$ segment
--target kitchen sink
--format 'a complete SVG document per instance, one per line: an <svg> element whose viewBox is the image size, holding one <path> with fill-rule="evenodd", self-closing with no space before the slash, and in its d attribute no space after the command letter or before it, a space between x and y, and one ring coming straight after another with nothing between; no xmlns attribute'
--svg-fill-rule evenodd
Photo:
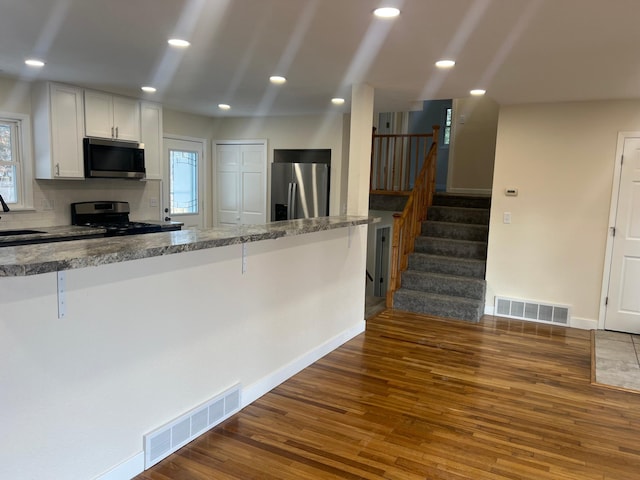
<svg viewBox="0 0 640 480"><path fill-rule="evenodd" d="M0 231L0 237L7 236L22 235L35 234L39 234L44 233L46 232L36 230L24 229L19 229L15 230L10 230Z"/></svg>

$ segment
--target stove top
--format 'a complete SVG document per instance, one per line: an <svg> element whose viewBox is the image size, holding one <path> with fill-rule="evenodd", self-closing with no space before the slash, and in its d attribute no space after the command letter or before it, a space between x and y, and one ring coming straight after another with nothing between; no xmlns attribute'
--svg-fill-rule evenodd
<svg viewBox="0 0 640 480"><path fill-rule="evenodd" d="M141 234L146 233L151 233L163 231L163 227L159 224L154 224L139 222L131 222L129 219L130 208L128 202L106 201L95 201L91 202L79 202L71 204L71 215L72 225L106 228L106 236Z"/></svg>

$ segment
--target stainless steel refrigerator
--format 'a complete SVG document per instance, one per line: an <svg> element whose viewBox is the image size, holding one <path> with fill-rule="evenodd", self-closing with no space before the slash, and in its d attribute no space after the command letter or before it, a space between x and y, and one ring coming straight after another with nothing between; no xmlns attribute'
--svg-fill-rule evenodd
<svg viewBox="0 0 640 480"><path fill-rule="evenodd" d="M327 216L329 203L329 165L316 163L272 163L271 176L271 221Z"/></svg>

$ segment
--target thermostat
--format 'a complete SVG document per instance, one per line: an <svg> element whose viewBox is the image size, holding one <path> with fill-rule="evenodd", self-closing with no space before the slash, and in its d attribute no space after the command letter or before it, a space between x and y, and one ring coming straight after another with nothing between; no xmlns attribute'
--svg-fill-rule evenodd
<svg viewBox="0 0 640 480"><path fill-rule="evenodd" d="M505 189L505 195L508 196L517 196L518 194L518 189L512 188L509 188Z"/></svg>

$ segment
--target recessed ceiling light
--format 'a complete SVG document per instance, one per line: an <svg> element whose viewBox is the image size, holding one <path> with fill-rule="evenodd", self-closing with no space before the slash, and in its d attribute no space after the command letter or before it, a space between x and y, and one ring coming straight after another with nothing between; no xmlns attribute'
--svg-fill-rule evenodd
<svg viewBox="0 0 640 480"><path fill-rule="evenodd" d="M391 7L381 7L383 8L378 8L374 10L374 15L380 18L391 18L399 16L400 12L401 11L397 8Z"/></svg>
<svg viewBox="0 0 640 480"><path fill-rule="evenodd" d="M222 104L218 104L218 108L222 110L230 110L231 108L231 106L230 105L221 103Z"/></svg>
<svg viewBox="0 0 640 480"><path fill-rule="evenodd" d="M486 90L482 89L474 89L470 91L470 94L474 96L483 96L486 92Z"/></svg>
<svg viewBox="0 0 640 480"><path fill-rule="evenodd" d="M455 61L453 60L440 60L435 63L436 67L441 68L450 68L454 66L455 65Z"/></svg>
<svg viewBox="0 0 640 480"><path fill-rule="evenodd" d="M168 40L169 45L176 47L183 48L190 46L190 42L183 39L173 38Z"/></svg>
<svg viewBox="0 0 640 480"><path fill-rule="evenodd" d="M142 85L141 90L148 93L154 93L158 90L157 89L151 86L143 86Z"/></svg>
<svg viewBox="0 0 640 480"><path fill-rule="evenodd" d="M270 82L274 84L279 84L277 85L283 84L286 82L286 78L282 76L280 76L274 75L269 78Z"/></svg>
<svg viewBox="0 0 640 480"><path fill-rule="evenodd" d="M341 105L345 103L345 99L344 98L340 98L336 97L331 99L331 102L336 105Z"/></svg>
<svg viewBox="0 0 640 480"><path fill-rule="evenodd" d="M43 67L45 64L45 62L37 59L27 59L26 61L25 59L25 64L32 67Z"/></svg>

